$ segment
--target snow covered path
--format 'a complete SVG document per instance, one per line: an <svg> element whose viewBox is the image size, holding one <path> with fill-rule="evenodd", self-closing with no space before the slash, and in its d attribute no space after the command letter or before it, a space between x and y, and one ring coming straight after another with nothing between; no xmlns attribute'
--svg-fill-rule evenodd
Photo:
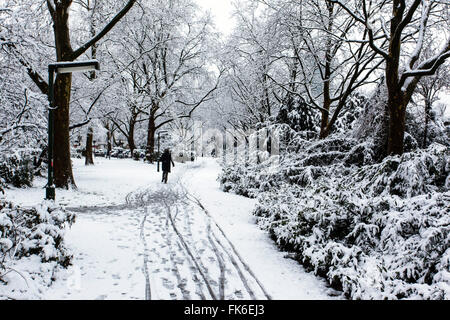
<svg viewBox="0 0 450 320"><path fill-rule="evenodd" d="M333 291L327 288L325 282L304 271L298 263L283 256L265 233L258 228L251 213L255 200L221 192L216 180L220 167L214 159L201 159L191 164L176 164L167 185L161 184L155 166L129 160L101 160L93 167L85 167L79 159L74 160L74 169L79 190L57 192L57 201L66 205L68 209L77 213L77 221L67 233L66 237L68 245L74 252L73 266L42 294L44 299L333 299ZM23 195L16 189L8 194L18 202ZM34 198L29 196L22 199L23 204Z"/></svg>

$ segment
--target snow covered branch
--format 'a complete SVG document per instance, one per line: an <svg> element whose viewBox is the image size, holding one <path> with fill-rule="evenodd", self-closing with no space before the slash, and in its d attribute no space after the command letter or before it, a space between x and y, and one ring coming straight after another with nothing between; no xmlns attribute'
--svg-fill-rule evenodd
<svg viewBox="0 0 450 320"><path fill-rule="evenodd" d="M76 50L71 54L71 60L74 60L80 56L87 50L101 39L120 21L132 7L136 1L137 0L129 0L127 4L124 6L122 10L117 13L114 17L98 34L83 45Z"/></svg>
<svg viewBox="0 0 450 320"><path fill-rule="evenodd" d="M450 57L450 40L448 40L446 46L441 50L442 51L431 58L424 61L420 64L413 70L405 71L402 75L400 81L400 85L404 91L411 91L410 86L411 82L408 82L408 78L417 78L417 81L421 77L433 75L440 66L444 63L446 59Z"/></svg>

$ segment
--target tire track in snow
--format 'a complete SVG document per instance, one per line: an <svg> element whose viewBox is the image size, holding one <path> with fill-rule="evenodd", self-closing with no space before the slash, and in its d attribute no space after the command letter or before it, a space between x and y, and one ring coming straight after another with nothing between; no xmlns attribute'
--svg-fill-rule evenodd
<svg viewBox="0 0 450 320"><path fill-rule="evenodd" d="M144 228L149 208L155 206L154 214L161 214L163 210L166 216L165 223L166 230L165 241L169 248L169 255L172 267L172 273L178 283L178 287L184 299L189 299L189 292L184 289L184 283L176 262L177 255L183 254L191 267L191 274L201 299L206 299L201 284L206 287L207 294L213 299L225 299L226 293L227 273L239 280L251 299L259 299L256 291L261 292L264 297L270 300L270 296L221 228L209 213L200 200L187 191L184 185L179 180L174 186L154 190L150 188L127 195L126 200L128 204L147 206L145 215L141 225L141 237L146 251L146 242ZM219 271L218 282L212 281L210 272L203 263L195 244L190 225L196 222L191 215L198 211L197 218L201 217L200 225L205 224L206 236L201 241L205 246L200 251L203 255L206 249L214 255L208 258L216 262ZM177 238L178 251L173 246L169 230L169 224ZM146 277L146 298L152 292L147 292L147 286L150 290L150 283L148 275L148 269L143 270ZM181 221L177 217L181 211L184 216L184 223L181 230L178 225ZM228 282L239 298L239 291L236 286L237 282ZM147 269L148 256L144 253L144 263ZM193 213L190 208L200 208ZM233 266L227 270L227 265ZM177 212L172 212L174 207ZM212 287L217 287L218 292ZM202 213L204 218L198 215ZM197 233L197 237L201 235Z"/></svg>
<svg viewBox="0 0 450 320"><path fill-rule="evenodd" d="M142 268L144 275L146 284L145 287L145 299L147 300L151 300L151 291L149 275L148 268L148 250L147 243L145 237L145 233L144 228L148 213L148 209L146 206L145 210L145 214L140 226L140 237L143 244L144 249L143 258L144 256L143 268Z"/></svg>
<svg viewBox="0 0 450 320"><path fill-rule="evenodd" d="M192 261L200 274L205 284L212 299L217 300L216 296L213 290L212 289L207 277L200 266L198 261L197 260L193 255L191 250L187 244L183 237L178 230L174 222L173 218L171 214L170 206L163 200L164 203L166 207L166 211L174 231L177 235L183 247L192 260Z"/></svg>
<svg viewBox="0 0 450 320"><path fill-rule="evenodd" d="M203 292L202 283L202 281L198 278L197 273L199 272L195 272L191 275L193 279L196 284L197 288L198 291L196 292L200 297L203 300L207 299L206 298ZM191 239L192 237L191 222L191 218L189 214L185 210L184 219L184 225L186 233ZM196 267L189 256L188 255L183 248L181 243L178 239L177 245L178 244L180 251L183 252L185 257L187 258L192 270L198 271ZM195 250L195 246L194 245L193 249L195 252L196 257L199 259L199 254L197 250ZM167 215L167 225L169 225L169 219ZM175 220L177 215L175 215L174 220Z"/></svg>
<svg viewBox="0 0 450 320"><path fill-rule="evenodd" d="M223 237L227 242L238 259L245 269L256 282L266 298L269 300L273 299L269 295L262 284L256 276L248 265L243 259L236 249L232 242L228 238L223 230L212 217L204 206L199 199L188 192L184 185L181 186L185 191L188 199L199 207L200 207L207 217L212 220L217 228L220 232ZM246 282L243 276L241 278L243 282ZM228 251L224 249L224 251L228 253ZM230 258L231 260L231 255Z"/></svg>
<svg viewBox="0 0 450 320"><path fill-rule="evenodd" d="M144 209L144 216L140 224L140 238L143 245L144 252L143 253L143 265L141 269L144 275L145 281L145 300L151 300L151 290L149 273L148 268L148 249L147 242L145 236L145 224L148 214L148 209L146 206ZM143 205L143 193L129 192L125 198L126 206L131 207L138 207L139 205ZM137 195L137 198L134 202L132 196Z"/></svg>
<svg viewBox="0 0 450 320"><path fill-rule="evenodd" d="M219 292L220 300L224 300L225 298L225 265L223 257L221 253L220 253L211 236L212 233L211 228L211 224L209 220L208 223L208 227L207 225L208 235L208 239L210 243L215 255L216 255L220 270L219 287Z"/></svg>
<svg viewBox="0 0 450 320"><path fill-rule="evenodd" d="M186 283L182 278L178 268L176 259L177 255L176 254L176 250L174 250L172 242L171 235L168 229L169 229L169 220L167 216L166 225L166 241L170 250L169 257L172 264L172 270L175 275L176 278L178 283L178 288L180 289L184 299L187 300L191 300L190 294L188 290L185 289ZM176 207L177 212L175 216L175 220L178 213L178 207Z"/></svg>

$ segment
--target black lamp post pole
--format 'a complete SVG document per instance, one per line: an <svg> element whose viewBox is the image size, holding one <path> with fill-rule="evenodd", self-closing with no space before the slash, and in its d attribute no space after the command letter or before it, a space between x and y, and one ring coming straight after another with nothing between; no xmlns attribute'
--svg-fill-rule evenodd
<svg viewBox="0 0 450 320"><path fill-rule="evenodd" d="M48 98L49 102L48 129L48 180L46 188L46 199L51 200L55 200L55 188L53 182L54 171L53 164L53 156L54 134L54 94L53 90L54 74L54 67L49 66L48 70L49 74Z"/></svg>

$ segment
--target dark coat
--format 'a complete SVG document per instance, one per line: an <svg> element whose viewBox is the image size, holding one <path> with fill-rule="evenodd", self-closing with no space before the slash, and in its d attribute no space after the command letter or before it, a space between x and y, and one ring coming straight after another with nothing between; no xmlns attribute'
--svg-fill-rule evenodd
<svg viewBox="0 0 450 320"><path fill-rule="evenodd" d="M174 167L174 163L173 161L170 153L168 152L164 152L160 158L160 160L162 164L162 171L167 172L171 172L171 163Z"/></svg>

